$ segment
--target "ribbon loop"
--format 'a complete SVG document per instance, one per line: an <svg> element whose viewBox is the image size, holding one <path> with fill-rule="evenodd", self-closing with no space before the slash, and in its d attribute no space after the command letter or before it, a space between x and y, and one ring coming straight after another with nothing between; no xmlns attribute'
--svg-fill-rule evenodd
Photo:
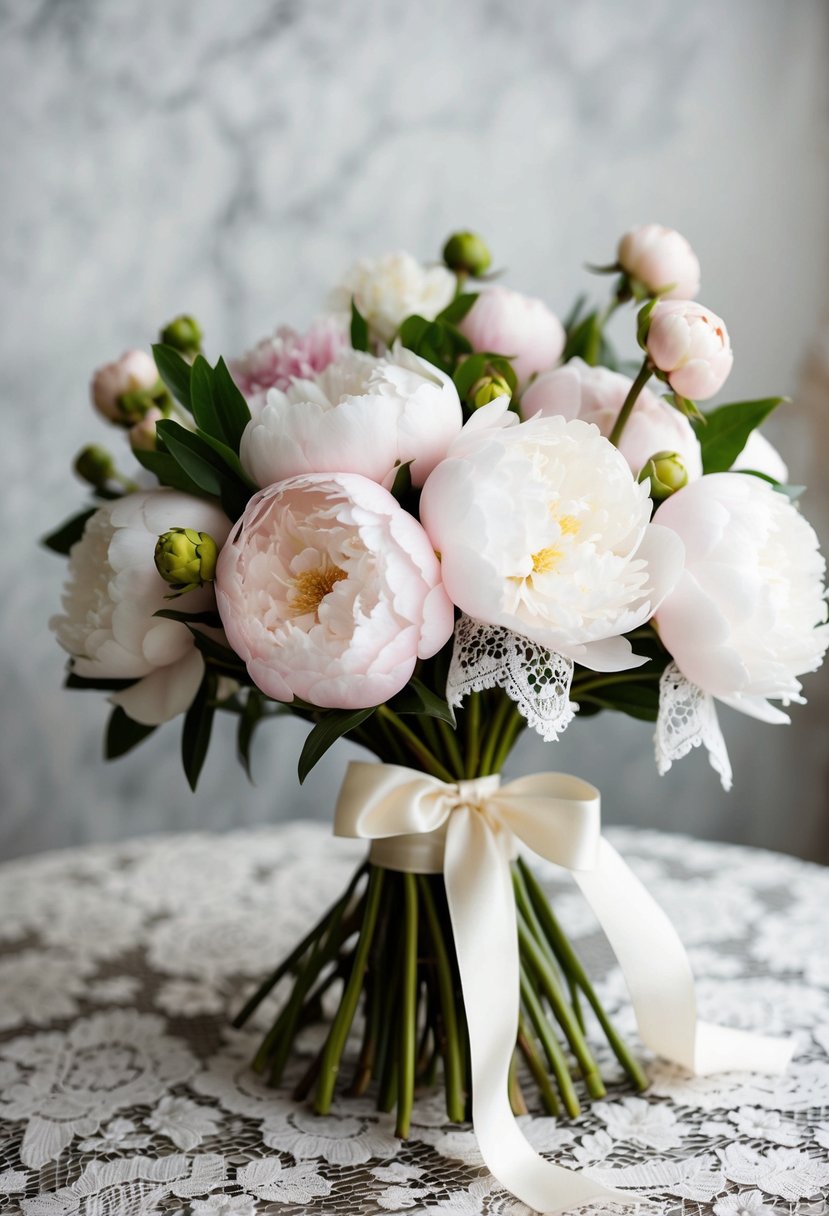
<svg viewBox="0 0 829 1216"><path fill-rule="evenodd" d="M599 1198L638 1203L637 1198L603 1187L585 1173L577 1173L543 1160L524 1138L513 1118L508 1099L508 1074L516 1040L519 1006L519 963L516 916L510 869L517 839L548 860L570 869L614 949L628 985L642 1042L658 1054L699 1074L730 1069L783 1072L791 1056L791 1043L698 1022L692 972L684 949L669 919L601 833L599 792L585 781L565 774L545 773L521 778L501 787L497 775L449 783L401 766L353 761L342 786L335 816L335 834L372 840L371 861L388 868L418 873L443 872L469 1033L474 1124L483 1158L493 1175L525 1204L548 1215Z"/></svg>

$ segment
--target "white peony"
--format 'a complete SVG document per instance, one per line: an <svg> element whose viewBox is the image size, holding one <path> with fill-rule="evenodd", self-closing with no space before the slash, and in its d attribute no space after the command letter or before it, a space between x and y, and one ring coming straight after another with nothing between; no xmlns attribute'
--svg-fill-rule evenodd
<svg viewBox="0 0 829 1216"><path fill-rule="evenodd" d="M187 710L202 680L204 662L185 624L153 616L157 610L169 607L169 586L156 571L153 552L159 535L174 527L186 527L210 533L220 547L230 530L230 522L218 507L174 490L158 490L124 496L100 508L88 521L82 537L71 550L62 603L64 611L49 621L61 645L73 658L73 671L80 677L96 679L130 679L138 681L110 698L136 721L148 725L159 724ZM195 613L214 608L213 590L207 587L187 593L186 611Z"/></svg>
<svg viewBox="0 0 829 1216"><path fill-rule="evenodd" d="M396 465L411 461L412 482L419 487L444 454L462 426L462 406L451 378L403 347L397 346L383 359L350 350L312 379L296 379L285 391L271 389L262 412L248 424L241 440L240 457L246 472L260 488L296 475L325 472L358 473L389 488L394 480Z"/></svg>
<svg viewBox="0 0 829 1216"><path fill-rule="evenodd" d="M660 507L654 518L661 526L674 530L684 543L686 556L683 573L656 613L659 635L684 677L707 693L741 711L769 722L785 722L789 718L767 700L801 701L799 675L818 669L829 642L824 584L825 566L814 530L790 501L762 480L742 473L711 474L677 492Z"/></svg>
<svg viewBox="0 0 829 1216"><path fill-rule="evenodd" d="M541 374L521 396L522 414L528 418L539 412L545 416L559 414L566 418L578 418L596 424L603 435L609 435L632 385L628 377L603 367L592 367L576 357L563 366ZM676 452L681 457L690 481L702 476L702 462L699 442L688 419L646 387L641 392L628 419L619 444L619 449L636 476L653 455L662 451Z"/></svg>
<svg viewBox="0 0 829 1216"><path fill-rule="evenodd" d="M457 284L455 276L443 265L425 267L407 252L396 252L374 259L361 259L352 266L332 294L330 304L335 311L348 313L353 299L359 311L379 339L386 344L391 343L402 321L414 313L432 321L454 299Z"/></svg>
<svg viewBox="0 0 829 1216"><path fill-rule="evenodd" d="M488 624L499 625L596 670L622 670L643 664L622 635L647 621L673 584L682 566L682 546L669 530L649 523L651 507L647 485L638 485L621 453L590 424L560 417L537 417L513 426L500 400L478 410L422 490L421 520L442 560L443 582L450 597L468 616Z"/></svg>

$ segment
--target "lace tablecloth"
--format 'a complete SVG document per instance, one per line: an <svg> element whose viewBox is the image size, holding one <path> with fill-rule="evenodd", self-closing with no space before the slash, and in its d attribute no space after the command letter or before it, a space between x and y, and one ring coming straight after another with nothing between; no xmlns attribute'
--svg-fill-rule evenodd
<svg viewBox="0 0 829 1216"><path fill-rule="evenodd" d="M261 1213L367 1216L376 1213L527 1216L529 1210L506 1194L483 1168L471 1129L445 1125L441 1096L423 1096L416 1104L411 1141L396 1140L392 1120L366 1100L342 1100L325 1119L260 1085L247 1066L263 1024L233 1033L227 1017L340 890L360 853L352 842L334 841L321 825L292 826L224 835L171 836L44 855L0 866L0 1210L32 1216L134 1216L154 1212L198 1216L250 1216ZM738 1074L694 1080L659 1062L651 1062L652 1087L645 1097L628 1096L621 1082L575 1122L527 1115L521 1122L532 1144L562 1164L586 1167L602 1181L653 1201L650 1212L695 1214L826 1213L829 1182L829 871L774 854L649 833L617 830L611 837L679 926L698 975L700 1012L708 1019L796 1037L796 1058L784 1078ZM566 878L549 866L540 870L563 921L580 943L620 1028L634 1036L623 984L588 910ZM308 1031L309 1055L318 1040Z"/></svg>

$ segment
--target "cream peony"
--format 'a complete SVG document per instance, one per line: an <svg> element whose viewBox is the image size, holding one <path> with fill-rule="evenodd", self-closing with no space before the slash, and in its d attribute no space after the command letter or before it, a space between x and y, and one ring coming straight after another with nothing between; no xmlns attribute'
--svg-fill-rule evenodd
<svg viewBox="0 0 829 1216"><path fill-rule="evenodd" d="M243 660L254 683L275 700L290 701L295 697L325 708L365 708L385 702L407 684L418 658L430 657L450 638L453 628L453 609L441 584L440 567L424 530L385 489L360 475L319 475L285 480L254 495L219 558L216 582L218 607L231 645Z"/></svg>
<svg viewBox="0 0 829 1216"><path fill-rule="evenodd" d="M511 358L519 382L524 383L537 373L548 370L556 364L564 349L566 337L562 324L542 300L527 296L502 286L494 286L483 290L469 312L458 326L476 351L493 353Z"/></svg>
<svg viewBox="0 0 829 1216"><path fill-rule="evenodd" d="M687 300L658 301L652 312L645 342L647 352L654 366L665 374L672 390L692 400L708 399L719 391L730 373L733 359L729 335L722 319L701 304Z"/></svg>
<svg viewBox="0 0 829 1216"><path fill-rule="evenodd" d="M521 397L522 415L528 418L539 412L544 416L558 415L594 423L605 437L609 435L633 382L628 377L601 367L591 367L576 357L563 366L538 377ZM690 481L702 475L700 446L690 422L669 404L645 388L640 394L627 422L619 444L619 449L636 476L654 454L661 451L672 451L680 454Z"/></svg>
<svg viewBox="0 0 829 1216"><path fill-rule="evenodd" d="M383 359L350 350L313 379L294 381L286 391L271 390L261 414L249 423L241 440L240 457L246 471L256 484L263 487L299 474L327 472L355 472L390 487L398 464L411 461L412 482L419 486L445 454L449 444L462 427L462 408L452 379L406 349L398 346Z"/></svg>
<svg viewBox="0 0 829 1216"><path fill-rule="evenodd" d="M785 722L788 717L767 700L801 701L799 676L817 669L829 644L824 584L825 565L813 529L789 500L762 480L745 474L725 473L706 476L673 495L658 510L654 518L663 527L672 529L683 540L686 556L683 574L657 611L656 621L661 638L685 678L733 708L770 722Z"/></svg>
<svg viewBox="0 0 829 1216"><path fill-rule="evenodd" d="M788 484L789 478L788 467L775 447L760 431L755 429L751 432L745 445L732 466L732 470L749 470L761 473L782 484Z"/></svg>
<svg viewBox="0 0 829 1216"><path fill-rule="evenodd" d="M488 624L500 625L595 670L621 670L642 664L622 635L647 621L682 569L682 546L669 530L649 524L651 505L646 485L638 485L622 455L589 423L557 417L537 417L512 426L500 401L479 409L423 488L420 516L435 548L441 553L444 584L449 595L468 616Z"/></svg>
<svg viewBox="0 0 829 1216"><path fill-rule="evenodd" d="M62 600L64 612L49 621L61 645L73 658L73 670L80 677L98 679L133 679L138 681L110 698L136 721L148 725L159 724L187 710L199 686L204 669L203 661L185 624L154 617L156 610L169 607L169 587L157 572L153 556L158 536L173 527L189 527L209 533L221 546L231 526L226 516L213 505L174 490L158 490L124 496L100 508L88 521L83 536L71 550L68 577ZM196 613L213 608L212 588L203 588L187 594L186 611Z"/></svg>
<svg viewBox="0 0 829 1216"><path fill-rule="evenodd" d="M617 256L619 264L626 273L641 283L653 295L660 294L665 299L692 299L698 294L700 283L700 265L697 257L686 238L674 230L654 223L640 226L626 233L619 243Z"/></svg>
<svg viewBox="0 0 829 1216"><path fill-rule="evenodd" d="M386 345L392 342L402 321L414 313L432 321L454 298L457 286L456 277L443 265L425 267L407 252L396 252L374 259L362 259L353 265L331 295L330 304L335 311L348 315L353 300L375 335Z"/></svg>

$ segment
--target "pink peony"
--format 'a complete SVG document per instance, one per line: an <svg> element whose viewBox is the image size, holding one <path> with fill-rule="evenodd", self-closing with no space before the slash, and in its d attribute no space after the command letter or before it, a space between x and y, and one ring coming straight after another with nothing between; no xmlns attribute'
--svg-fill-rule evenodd
<svg viewBox="0 0 829 1216"><path fill-rule="evenodd" d="M801 701L799 675L818 669L829 641L824 585L825 566L815 533L794 505L766 482L742 473L709 474L671 496L655 513L655 523L676 532L685 545L685 564L680 578L655 615L660 637L686 679L734 708L769 722L785 722L787 717L767 700Z"/></svg>
<svg viewBox="0 0 829 1216"><path fill-rule="evenodd" d="M718 316L697 302L686 300L658 301L652 312L646 339L646 350L654 366L666 375L671 388L680 395L695 400L703 400L711 397L719 391L730 373L733 361L730 339L724 323Z"/></svg>
<svg viewBox="0 0 829 1216"><path fill-rule="evenodd" d="M107 421L128 425L138 420L134 417L126 418L121 406L121 399L125 394L154 389L158 381L158 372L154 361L148 353L138 348L126 352L117 360L97 369L90 384L90 394L93 405Z"/></svg>
<svg viewBox="0 0 829 1216"><path fill-rule="evenodd" d="M692 299L698 294L700 283L700 265L697 257L686 238L676 231L657 224L647 224L636 228L625 234L620 241L617 255L619 264L628 275L637 280L653 295L660 294L663 299Z"/></svg>
<svg viewBox="0 0 829 1216"><path fill-rule="evenodd" d="M347 330L344 321L338 317L326 317L315 323L307 333L300 334L288 326L280 327L273 336L264 339L238 359L230 362L230 370L238 386L247 399L253 415L258 414L264 405L268 390L272 388L286 389L294 378L310 378L326 369L349 345Z"/></svg>
<svg viewBox="0 0 829 1216"><path fill-rule="evenodd" d="M566 418L577 418L596 424L604 437L609 435L632 383L628 377L601 367L590 367L577 357L558 369L540 375L522 396L521 407L524 417L560 415ZM634 473L638 474L655 452L670 451L680 454L690 481L702 475L700 445L688 420L669 404L645 388L639 395L621 437L619 449Z"/></svg>
<svg viewBox="0 0 829 1216"><path fill-rule="evenodd" d="M271 389L261 413L248 424L241 441L240 456L245 470L259 487L302 474L326 472L357 473L390 487L398 464L410 462L412 482L419 487L444 454L462 426L462 408L451 378L405 348L397 346L383 359L349 349L317 376L291 382L285 391Z"/></svg>
<svg viewBox="0 0 829 1216"><path fill-rule="evenodd" d="M526 382L532 375L552 368L561 356L565 343L565 333L560 321L541 300L526 296L502 286L495 286L483 290L470 311L460 323L459 328L471 343L475 350L511 357L519 382Z"/></svg>
<svg viewBox="0 0 829 1216"><path fill-rule="evenodd" d="M382 704L407 684L418 658L430 657L450 638L453 628L453 609L441 583L440 566L424 530L384 488L357 474L299 476L273 485L253 496L220 556L216 574L217 602L230 644L246 664L251 678L262 691L280 702L297 698L322 707L356 709Z"/></svg>

